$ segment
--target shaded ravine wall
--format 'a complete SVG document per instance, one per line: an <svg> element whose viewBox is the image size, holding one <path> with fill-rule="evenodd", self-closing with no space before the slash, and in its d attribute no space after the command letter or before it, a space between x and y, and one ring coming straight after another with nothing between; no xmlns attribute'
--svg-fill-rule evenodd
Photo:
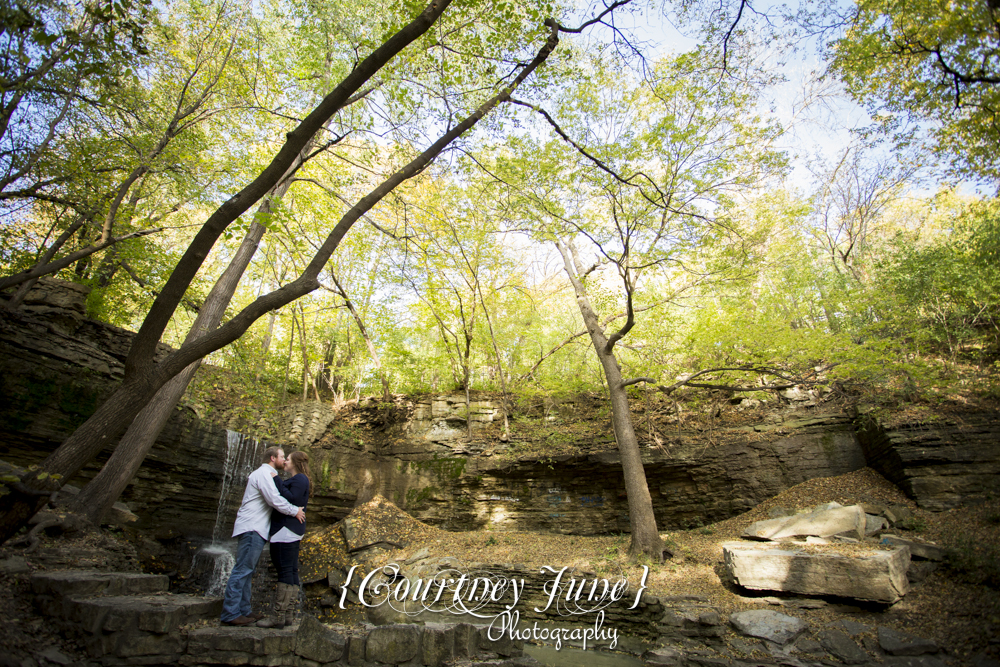
<svg viewBox="0 0 1000 667"><path fill-rule="evenodd" d="M489 526L504 530L539 530L588 534L628 530L627 505L618 458L608 424L595 422L593 437L578 444L581 454L518 460L496 438L465 439L464 396L443 395L404 400L402 412L370 438L371 429L355 428L328 404L300 403L263 415L250 411L208 422L182 401L122 500L141 518L138 527L155 529L160 536L209 537L214 524L226 449L226 426L255 433L271 433L278 444L309 450L318 489L308 510L312 528L334 523L350 511L359 496L379 492L422 520L451 530ZM821 413L814 407L773 412L764 424L717 430L711 435L680 431L663 448L644 448L643 458L659 526L664 529L688 527L731 517L805 479L842 474L864 466L867 460L928 508L941 509L998 484L1000 465L997 416L984 414L970 431L969 424L938 424L930 438L926 427L886 432L863 418L860 443L853 419L840 413ZM133 333L84 319L81 294L68 289L38 293L28 301L29 313L17 317L0 313L0 458L22 465L40 462L109 394L120 374ZM496 406L485 400L472 403L473 428L481 435L499 415ZM107 450L71 483L85 485L108 455ZM564 420L586 411L562 405ZM353 412L352 419L366 418L364 409Z"/></svg>

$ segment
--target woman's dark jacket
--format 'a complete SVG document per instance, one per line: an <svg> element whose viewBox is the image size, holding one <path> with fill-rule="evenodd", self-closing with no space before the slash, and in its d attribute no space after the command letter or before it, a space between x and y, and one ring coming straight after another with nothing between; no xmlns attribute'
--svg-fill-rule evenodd
<svg viewBox="0 0 1000 667"><path fill-rule="evenodd" d="M294 505L305 509L309 496L309 479L305 474L299 473L286 480L282 480L279 475L272 478L280 495ZM298 535L303 535L305 530L305 523L300 521L294 516L289 516L273 508L272 512L269 536L273 536L285 526Z"/></svg>

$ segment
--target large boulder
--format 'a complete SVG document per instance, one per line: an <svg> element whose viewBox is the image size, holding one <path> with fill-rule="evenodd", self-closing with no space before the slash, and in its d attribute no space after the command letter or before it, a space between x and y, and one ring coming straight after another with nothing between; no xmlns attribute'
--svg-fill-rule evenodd
<svg viewBox="0 0 1000 667"><path fill-rule="evenodd" d="M857 539L862 539L866 535L867 517L860 505L846 507L839 506L826 508L807 513L760 521L753 524L744 531L743 537L754 539L775 541L805 536L828 537L835 535L843 535Z"/></svg>
<svg viewBox="0 0 1000 667"><path fill-rule="evenodd" d="M785 548L781 545L751 544L740 542L723 543L724 558L726 573L735 584L754 590L783 591L805 595L834 596L890 604L896 602L910 590L906 574L910 560L909 548L903 546L890 551L873 550L851 555L828 552L807 552Z"/></svg>

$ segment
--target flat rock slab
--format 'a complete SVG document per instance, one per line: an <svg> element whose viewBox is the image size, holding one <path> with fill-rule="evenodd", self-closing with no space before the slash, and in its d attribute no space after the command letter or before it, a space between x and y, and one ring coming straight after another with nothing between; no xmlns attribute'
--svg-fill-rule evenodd
<svg viewBox="0 0 1000 667"><path fill-rule="evenodd" d="M81 598L67 598L63 604L68 619L78 622L84 630L92 634L137 631L159 634L167 634L177 632L181 626L197 620L219 617L222 610L222 600L218 598L207 598L199 596L162 594L154 595L105 596Z"/></svg>
<svg viewBox="0 0 1000 667"><path fill-rule="evenodd" d="M836 507L800 514L761 521L751 524L744 532L742 536L747 538L773 541L803 536L828 537L841 534L858 539L865 537L867 521L865 511L858 505L847 507Z"/></svg>
<svg viewBox="0 0 1000 667"><path fill-rule="evenodd" d="M751 610L735 613L730 616L730 622L741 634L761 638L782 645L787 644L808 629L808 624L801 620L781 613L769 610Z"/></svg>
<svg viewBox="0 0 1000 667"><path fill-rule="evenodd" d="M169 586L169 578L165 575L159 575L128 572L113 572L93 570L63 570L36 574L31 577L32 590L36 594L56 597L110 595L114 596L129 595L144 595L167 592Z"/></svg>
<svg viewBox="0 0 1000 667"><path fill-rule="evenodd" d="M943 561L947 555L947 551L943 548L939 546L906 539L892 535L883 535L881 538L881 543L893 546L905 546L909 547L912 557L925 560L938 561Z"/></svg>
<svg viewBox="0 0 1000 667"><path fill-rule="evenodd" d="M846 634L840 630L829 628L822 631L817 635L820 645L828 652L844 663L849 665L866 663L871 659L868 653Z"/></svg>
<svg viewBox="0 0 1000 667"><path fill-rule="evenodd" d="M880 628L878 630L878 639L880 647L888 654L894 656L917 656L932 653L937 653L939 649L938 645L933 640L911 636L888 628Z"/></svg>
<svg viewBox="0 0 1000 667"><path fill-rule="evenodd" d="M907 547L899 547L891 551L874 550L858 556L848 556L832 553L810 553L784 548L780 545L750 544L743 542L729 542L723 544L725 567L729 576L736 584L752 590L782 591L808 595L833 596L890 604L896 602L910 590L906 574L911 556Z"/></svg>

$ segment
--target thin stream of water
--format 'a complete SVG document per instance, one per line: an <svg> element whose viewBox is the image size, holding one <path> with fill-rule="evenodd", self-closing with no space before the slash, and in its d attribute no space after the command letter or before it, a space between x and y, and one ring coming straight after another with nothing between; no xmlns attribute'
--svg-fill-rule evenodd
<svg viewBox="0 0 1000 667"><path fill-rule="evenodd" d="M223 474L216 519L211 544L200 549L192 561L191 572L195 570L199 561L211 563L212 575L206 592L207 596L220 596L224 591L226 583L235 563L236 542L230 535L236 514L242 501L244 483L248 476L258 466L264 445L255 438L230 430L227 433L227 452L223 468Z"/></svg>

